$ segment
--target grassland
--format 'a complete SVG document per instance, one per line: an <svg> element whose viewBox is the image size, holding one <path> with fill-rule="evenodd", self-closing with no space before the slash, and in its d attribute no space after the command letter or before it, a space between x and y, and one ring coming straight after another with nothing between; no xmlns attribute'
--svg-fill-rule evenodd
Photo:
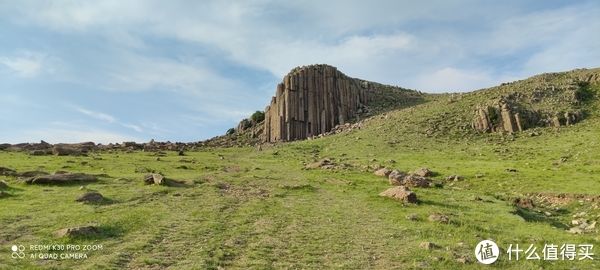
<svg viewBox="0 0 600 270"><path fill-rule="evenodd" d="M540 253L544 244L593 244L597 254L600 238L598 231L574 235L567 231L575 214L582 212L591 220L600 220L600 116L596 113L597 103L586 104L591 114L577 125L560 128L536 128L537 137L528 134L477 134L459 129L448 131L443 128L428 134L432 121L442 127L447 124L447 112L461 111L465 106L459 102L448 103L448 96L440 95L425 103L377 116L365 122L362 129L314 140L288 143L267 147L205 148L178 156L176 152L169 152L158 160L153 152L98 152L85 157L30 156L20 152L0 152L0 166L12 168L20 172L31 170L80 172L105 175L98 182L84 185L26 185L14 177L2 177L9 183L8 196L0 199L0 268L5 269L291 269L404 269L418 268L449 269L459 268L476 269L485 267L474 260L473 248L482 239L493 239L505 251L509 244L535 245ZM413 188L421 202L407 205L377 195L389 187L387 180L373 175L371 167L381 165L406 171L427 167L438 173L434 178L441 188ZM12 244L29 245L46 243L103 244L103 250L90 252L86 260L49 260L11 259L9 250ZM504 253L492 268L505 269L599 269L599 261L509 261ZM530 211L516 208L512 199L538 193L554 195L561 193L581 195L551 206L536 202L536 209ZM102 234L89 238L57 238L52 233L58 229L89 224L100 226ZM187 185L178 187L145 185L142 179L145 171L158 171L169 178L184 181ZM96 190L109 199L108 203L92 205L75 202L76 198L88 190ZM334 169L305 169L305 164L328 157L339 165ZM441 213L451 218L448 224L428 221L431 213ZM428 250L418 247L424 241L434 242L439 248ZM460 102L475 103L483 97L465 95ZM456 174L464 176L463 181L449 182L443 178Z"/></svg>

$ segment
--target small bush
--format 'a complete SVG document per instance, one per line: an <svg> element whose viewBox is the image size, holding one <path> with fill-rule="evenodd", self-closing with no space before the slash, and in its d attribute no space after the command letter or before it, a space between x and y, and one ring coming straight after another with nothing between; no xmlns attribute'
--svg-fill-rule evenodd
<svg viewBox="0 0 600 270"><path fill-rule="evenodd" d="M250 118L253 122L258 123L264 121L265 117L265 113L262 111L256 111L255 114L254 112Z"/></svg>

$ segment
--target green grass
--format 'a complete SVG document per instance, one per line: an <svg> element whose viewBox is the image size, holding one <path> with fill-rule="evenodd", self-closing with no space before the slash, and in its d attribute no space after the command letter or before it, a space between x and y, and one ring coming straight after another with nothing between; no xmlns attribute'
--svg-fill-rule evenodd
<svg viewBox="0 0 600 270"><path fill-rule="evenodd" d="M576 125L559 129L537 128L538 136L530 137L527 132L519 134L478 134L457 128L460 124L442 121L459 119L484 97L464 95L459 102L448 103L446 96L442 95L425 103L377 116L365 122L362 129L314 140L266 146L260 152L252 147L228 148L204 148L181 157L172 151L158 161L153 153L98 152L86 157L30 156L24 153L0 152L0 166L12 168L21 172L30 170L82 172L107 175L95 183L86 184L82 191L79 185L27 185L13 177L0 177L9 183L8 196L0 198L0 269L220 269L405 269L418 268L449 269L460 268L475 269L484 267L476 262L473 253L474 245L484 239L493 239L505 250L509 244L534 245L541 249L544 244L583 243L594 244L597 254L600 237L597 232L575 235L567 232L574 214L585 211L589 220L599 220L600 186L600 118L596 113L597 103L586 104L591 113L587 119ZM444 186L437 188L415 188L420 204L406 205L377 195L390 186L385 179L374 176L370 167L380 165L407 171L426 166L439 174L433 179ZM102 244L104 250L89 252L87 260L16 260L10 258L10 246L14 244L30 245L47 243L80 244ZM490 269L599 269L598 261L551 262L547 261L510 261L505 254ZM511 200L529 193L565 193L586 196L552 206L537 202L534 210L515 209ZM52 233L58 229L89 224L99 225L103 233L92 238L56 238ZM184 181L189 185L179 187L143 185L144 168L162 173L168 178ZM89 205L74 202L86 190L97 190L111 201L105 204ZM338 164L347 164L332 170L306 170L303 165L328 157ZM449 224L430 222L427 218L432 212L450 216ZM418 247L422 241L434 242L440 249L426 250ZM466 178L454 183L445 182L444 178L455 173ZM427 135L432 125L447 126ZM466 264L457 261L461 256L470 259ZM406 218L415 214L416 220Z"/></svg>

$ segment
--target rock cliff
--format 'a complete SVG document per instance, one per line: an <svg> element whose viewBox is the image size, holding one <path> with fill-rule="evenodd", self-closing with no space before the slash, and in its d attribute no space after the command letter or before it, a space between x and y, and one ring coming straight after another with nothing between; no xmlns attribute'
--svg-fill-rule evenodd
<svg viewBox="0 0 600 270"><path fill-rule="evenodd" d="M295 68L284 77L282 82L278 84L275 95L265 110L263 142L289 141L304 139L329 132L337 126L353 121L361 114L366 113L371 102L377 103L383 95L393 93L397 100L386 98L387 102L392 101L397 105L407 104L419 101L421 94L415 91L383 85L349 77L339 71L334 67L327 65L313 65Z"/></svg>

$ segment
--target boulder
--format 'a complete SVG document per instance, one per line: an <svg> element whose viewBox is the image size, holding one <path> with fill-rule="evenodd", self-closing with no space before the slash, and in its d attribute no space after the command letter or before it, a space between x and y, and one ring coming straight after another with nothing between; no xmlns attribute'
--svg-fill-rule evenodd
<svg viewBox="0 0 600 270"><path fill-rule="evenodd" d="M377 176L384 177L388 177L392 171L393 170L391 170L387 168L381 168L377 170L373 173Z"/></svg>
<svg viewBox="0 0 600 270"><path fill-rule="evenodd" d="M148 174L144 176L144 180L145 184L152 184L163 185L167 182L166 181L163 175L156 173L152 173L154 174Z"/></svg>
<svg viewBox="0 0 600 270"><path fill-rule="evenodd" d="M408 203L416 203L418 202L416 194L409 189L409 188L402 186L397 186L388 189L383 192L379 194L379 196L392 198L393 199Z"/></svg>
<svg viewBox="0 0 600 270"><path fill-rule="evenodd" d="M403 180L406 175L406 174L397 170L394 170L389 174L388 179L390 184L398 186L403 184Z"/></svg>
<svg viewBox="0 0 600 270"><path fill-rule="evenodd" d="M418 175L411 174L406 176L403 179L402 184L405 185L409 187L429 187L434 186L432 182L429 178L420 176Z"/></svg>
<svg viewBox="0 0 600 270"><path fill-rule="evenodd" d="M534 204L532 199L528 198L516 198L515 200L514 198L513 204L514 206L525 209L532 209L534 208Z"/></svg>
<svg viewBox="0 0 600 270"><path fill-rule="evenodd" d="M25 180L25 183L30 184L66 184L71 183L92 182L97 181L97 176L80 173L67 173L63 174L45 175L32 177Z"/></svg>
<svg viewBox="0 0 600 270"><path fill-rule="evenodd" d="M446 215L439 213L432 213L428 218L429 221L433 222L437 222L446 224L449 223L449 217Z"/></svg>
<svg viewBox="0 0 600 270"><path fill-rule="evenodd" d="M434 172L427 168L421 168L412 173L415 175L423 177L430 177L434 176Z"/></svg>
<svg viewBox="0 0 600 270"><path fill-rule="evenodd" d="M100 193L96 192L87 192L81 196L74 201L88 203L100 203L104 201L105 199Z"/></svg>
<svg viewBox="0 0 600 270"><path fill-rule="evenodd" d="M95 226L80 226L78 227L67 228L61 229L59 230L54 233L56 237L87 237L94 236L100 233L100 229Z"/></svg>

